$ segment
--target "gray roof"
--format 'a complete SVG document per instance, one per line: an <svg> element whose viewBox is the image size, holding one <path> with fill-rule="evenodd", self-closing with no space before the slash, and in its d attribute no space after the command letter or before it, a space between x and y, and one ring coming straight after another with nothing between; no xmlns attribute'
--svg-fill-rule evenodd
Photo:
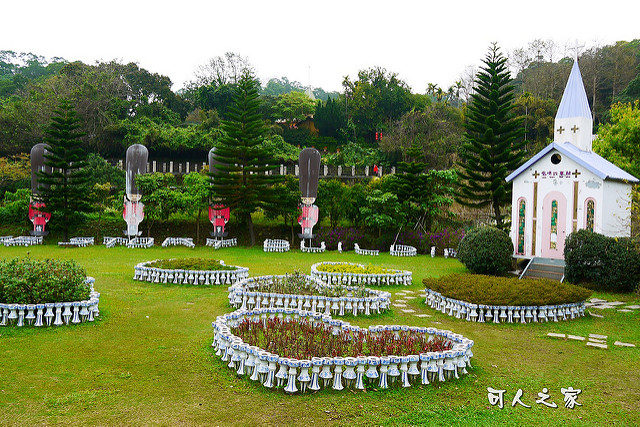
<svg viewBox="0 0 640 427"><path fill-rule="evenodd" d="M554 149L582 166L604 180L606 179L636 183L640 182L637 178L621 169L612 163L593 152L582 151L569 142L559 143L553 142L546 147L515 171L506 177L506 181L510 182L547 154Z"/></svg>
<svg viewBox="0 0 640 427"><path fill-rule="evenodd" d="M587 97L577 60L575 60L572 69L555 118L557 119L577 117L586 117L592 120L592 116Z"/></svg>

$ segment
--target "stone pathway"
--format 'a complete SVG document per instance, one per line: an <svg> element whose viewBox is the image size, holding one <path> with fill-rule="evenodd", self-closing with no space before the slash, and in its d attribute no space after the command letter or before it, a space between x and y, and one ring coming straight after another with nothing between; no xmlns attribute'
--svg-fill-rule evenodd
<svg viewBox="0 0 640 427"><path fill-rule="evenodd" d="M607 345L608 336L596 334L589 334L588 339L586 337L559 333L553 333L551 332L547 334L547 336L555 338L580 341L586 341L586 346L591 347L606 349L608 349L608 343ZM624 347L636 347L636 345L632 343L627 343L616 341L614 343L615 346Z"/></svg>
<svg viewBox="0 0 640 427"><path fill-rule="evenodd" d="M640 305L629 305L625 306L626 303L619 301L609 301L602 299L592 298L585 303L585 307L588 309L603 310L616 308L618 312L633 312L640 309ZM604 317L601 315L593 312L589 310L589 314L594 317Z"/></svg>
<svg viewBox="0 0 640 427"><path fill-rule="evenodd" d="M421 293L410 290L403 290L395 293L392 298L392 306L398 308L403 313L410 314L414 317L424 319L433 317L433 315L424 313L417 313L415 309L409 307L408 304L410 302L417 299L426 298ZM431 323L435 325L441 324L441 322L431 320Z"/></svg>

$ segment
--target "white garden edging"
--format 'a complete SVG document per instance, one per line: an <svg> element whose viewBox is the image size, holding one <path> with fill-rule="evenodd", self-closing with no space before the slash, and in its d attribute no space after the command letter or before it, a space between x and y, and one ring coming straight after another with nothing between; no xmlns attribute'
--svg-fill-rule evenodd
<svg viewBox="0 0 640 427"><path fill-rule="evenodd" d="M58 246L69 247L85 247L94 245L95 237L73 237L67 242L64 241L58 242Z"/></svg>
<svg viewBox="0 0 640 427"><path fill-rule="evenodd" d="M43 236L19 236L15 237L5 236L3 242L5 247L12 246L24 246L39 245L43 244Z"/></svg>
<svg viewBox="0 0 640 427"><path fill-rule="evenodd" d="M417 254L417 250L415 247L407 245L401 245L397 244L399 245L391 245L390 250L390 254L393 256L416 256Z"/></svg>
<svg viewBox="0 0 640 427"><path fill-rule="evenodd" d="M363 255L378 256L379 254L379 250L365 249L360 248L358 243L354 243L354 249L355 253L359 255Z"/></svg>
<svg viewBox="0 0 640 427"><path fill-rule="evenodd" d="M179 237L180 238L172 237L168 237L162 242L162 247L177 246L185 246L191 248L195 248L195 244L193 242L193 238L189 238Z"/></svg>
<svg viewBox="0 0 640 427"><path fill-rule="evenodd" d="M137 237L130 240L128 238L118 237L112 237L104 236L103 239L103 244L108 248L112 248L117 245L121 245L126 246L129 248L148 248L153 247L154 243L154 237Z"/></svg>
<svg viewBox="0 0 640 427"><path fill-rule="evenodd" d="M57 326L81 323L86 322L92 322L99 315L99 311L98 307L100 294L94 291L93 286L95 279L91 277L87 277L86 282L91 288L89 300L69 302L48 303L36 304L16 304L0 303L0 326L13 326L20 327L30 325L38 327L43 326Z"/></svg>
<svg viewBox="0 0 640 427"><path fill-rule="evenodd" d="M191 284L196 285L218 285L225 284L229 285L248 277L248 268L237 266L230 266L235 268L235 270L199 270L165 269L150 267L148 265L159 260L154 260L137 264L134 268L135 271L133 279L155 283ZM222 260L220 264L224 264Z"/></svg>
<svg viewBox="0 0 640 427"><path fill-rule="evenodd" d="M486 322L501 323L534 323L539 322L569 320L584 316L585 302L556 305L534 306L503 306L476 304L445 297L439 293L427 288L426 293L426 304L432 308L450 316L460 319L482 323Z"/></svg>
<svg viewBox="0 0 640 427"><path fill-rule="evenodd" d="M305 244L304 238L300 243L300 248L301 252L312 253L322 253L326 251L326 246L324 241L322 241L320 247L312 247L314 246L307 247Z"/></svg>
<svg viewBox="0 0 640 427"><path fill-rule="evenodd" d="M208 238L206 240L206 246L212 247L217 250L217 249L229 247L233 247L237 246L237 238L225 239L220 240Z"/></svg>
<svg viewBox="0 0 640 427"><path fill-rule="evenodd" d="M263 248L264 252L286 252L290 250L290 244L287 240L281 239L265 239L263 244Z"/></svg>
<svg viewBox="0 0 640 427"><path fill-rule="evenodd" d="M403 387L418 386L455 379L467 373L466 367L471 367L473 341L453 332L433 328L398 325L380 325L361 328L323 314L300 310L277 309L240 310L220 316L213 322L214 334L213 346L216 355L240 376L248 376L251 381L258 381L266 388L284 387L285 392L291 393L329 389L339 390L348 389L365 389L365 378L375 384L378 389L385 389L394 384ZM288 321L303 318L332 330L334 334L366 334L371 337L388 330L397 332L402 330L425 335L430 340L439 335L453 343L453 349L440 352L432 352L401 356L313 357L310 361L282 357L246 343L231 333L231 329L245 318L263 322L276 316Z"/></svg>
<svg viewBox="0 0 640 427"><path fill-rule="evenodd" d="M342 264L357 265L361 264L356 264L341 262L322 262L311 265L311 276L320 279L326 283L335 285L339 283L350 285L370 285L374 286L393 285L403 285L407 286L412 284L412 272L404 270L393 270L389 273L373 274L348 273L319 271L317 267L324 264L337 265Z"/></svg>
<svg viewBox="0 0 640 427"><path fill-rule="evenodd" d="M336 315L343 316L347 314L368 316L374 313L381 313L389 308L391 301L391 293L365 288L369 295L368 297L355 297L351 296L333 297L318 295L306 295L286 294L256 291L260 281L268 280L273 281L274 278L283 279L285 275L278 276L264 276L247 278L232 285L228 291L229 304L236 309L276 308L306 310L316 312L323 312L327 315ZM313 287L317 289L333 287L314 277L306 276L307 283L314 282ZM353 291L359 288L358 286L345 286L346 291Z"/></svg>

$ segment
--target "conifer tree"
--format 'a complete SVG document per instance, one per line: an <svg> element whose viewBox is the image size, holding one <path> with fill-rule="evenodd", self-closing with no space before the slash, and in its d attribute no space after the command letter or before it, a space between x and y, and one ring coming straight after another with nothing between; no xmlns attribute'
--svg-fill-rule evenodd
<svg viewBox="0 0 640 427"><path fill-rule="evenodd" d="M90 211L91 207L89 200L89 178L87 168L87 154L83 148L81 139L85 134L77 130L81 128L81 121L77 116L73 106L68 100L63 99L53 113L50 124L46 130L45 142L47 146L47 150L44 155L46 165L51 168L51 172L39 172L40 178L40 183L48 187L42 188L41 193L46 205L45 211L52 213L52 221L62 227L64 234L64 239L68 240L69 231L70 227L79 223L81 219L81 213Z"/></svg>
<svg viewBox="0 0 640 427"><path fill-rule="evenodd" d="M494 43L483 61L484 65L476 78L474 92L468 107L465 136L461 156L462 160L459 164L462 181L456 199L461 204L476 208L491 206L496 226L502 229L506 227L504 220L505 215L503 207L511 203L511 188L505 181L506 176L521 164L523 157L523 149L525 141L521 138L524 132L522 121L512 112L514 95L509 71L506 65L507 60L501 53L498 46Z"/></svg>
<svg viewBox="0 0 640 427"><path fill-rule="evenodd" d="M277 167L277 163L271 152L263 144L266 130L259 112L260 102L258 91L259 85L250 71L245 70L238 82L228 114L229 119L222 122L222 128L225 134L214 153L214 157L218 163L216 171L211 174L212 182L212 192L215 199L230 208L248 228L251 246L255 245L255 235L251 215L255 211L263 206L272 199L271 184L281 180L279 176L266 174Z"/></svg>

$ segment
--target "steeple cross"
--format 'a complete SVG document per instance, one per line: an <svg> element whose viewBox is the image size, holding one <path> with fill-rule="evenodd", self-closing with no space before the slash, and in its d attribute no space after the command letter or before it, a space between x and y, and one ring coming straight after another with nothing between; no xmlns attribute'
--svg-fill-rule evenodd
<svg viewBox="0 0 640 427"><path fill-rule="evenodd" d="M533 174L532 174L535 179L537 179L540 174L536 169Z"/></svg>
<svg viewBox="0 0 640 427"><path fill-rule="evenodd" d="M574 60L577 61L578 59L579 51L586 46L584 44L580 45L578 44L578 40L576 39L574 47L570 48L570 50L574 50Z"/></svg>
<svg viewBox="0 0 640 427"><path fill-rule="evenodd" d="M557 132L560 134L562 134L565 129L561 126L557 129Z"/></svg>
<svg viewBox="0 0 640 427"><path fill-rule="evenodd" d="M572 171L572 176L573 174L575 178L577 178L579 174L580 176L581 172L580 172L576 169L573 173Z"/></svg>
<svg viewBox="0 0 640 427"><path fill-rule="evenodd" d="M576 133L579 129L575 124L571 129L574 132L572 133Z"/></svg>

